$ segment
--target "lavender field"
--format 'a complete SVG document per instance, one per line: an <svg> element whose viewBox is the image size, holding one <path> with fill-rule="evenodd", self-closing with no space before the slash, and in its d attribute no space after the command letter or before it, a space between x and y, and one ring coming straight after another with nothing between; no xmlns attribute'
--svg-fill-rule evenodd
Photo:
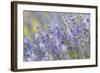
<svg viewBox="0 0 100 73"><path fill-rule="evenodd" d="M90 14L88 13L80 13L62 12L56 12L32 11L24 11L23 18L24 18L23 23L24 23L23 26L24 33L23 38L24 36L23 43L24 47L23 54L23 60L24 62L39 61L46 61L63 60L67 60L82 59L86 59L90 58Z"/></svg>

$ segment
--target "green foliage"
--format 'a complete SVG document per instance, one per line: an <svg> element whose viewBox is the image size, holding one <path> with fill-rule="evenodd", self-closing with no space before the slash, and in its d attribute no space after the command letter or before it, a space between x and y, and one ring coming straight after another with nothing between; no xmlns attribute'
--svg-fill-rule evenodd
<svg viewBox="0 0 100 73"><path fill-rule="evenodd" d="M68 49L68 53L71 58L73 59L77 59L78 56L77 52L70 49Z"/></svg>

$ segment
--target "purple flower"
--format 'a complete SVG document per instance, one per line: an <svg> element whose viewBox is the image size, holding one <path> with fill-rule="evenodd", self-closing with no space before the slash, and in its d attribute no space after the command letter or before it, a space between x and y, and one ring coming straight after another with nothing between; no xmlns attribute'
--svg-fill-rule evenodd
<svg viewBox="0 0 100 73"><path fill-rule="evenodd" d="M73 26L71 30L71 31L74 36L79 34L80 30L79 32L79 28L78 25L73 25Z"/></svg>

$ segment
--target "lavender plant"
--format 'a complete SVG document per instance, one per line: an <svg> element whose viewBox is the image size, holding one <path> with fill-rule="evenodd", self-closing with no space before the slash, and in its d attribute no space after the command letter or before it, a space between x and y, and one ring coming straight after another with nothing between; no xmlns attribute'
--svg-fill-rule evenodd
<svg viewBox="0 0 100 73"><path fill-rule="evenodd" d="M23 46L24 44L23 52L23 56L24 62L35 61L44 61L59 60L63 60L80 59L85 59L90 58L90 14L88 13L77 13L59 12L51 12L33 11L24 11L24 33Z"/></svg>

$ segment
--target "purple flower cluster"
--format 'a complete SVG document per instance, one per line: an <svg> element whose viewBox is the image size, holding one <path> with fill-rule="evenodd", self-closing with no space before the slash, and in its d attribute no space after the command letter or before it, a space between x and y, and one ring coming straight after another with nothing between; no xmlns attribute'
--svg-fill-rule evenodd
<svg viewBox="0 0 100 73"><path fill-rule="evenodd" d="M38 32L33 33L35 32L30 31L30 36L24 36L24 49L23 54L24 52L24 60L25 62L30 61L44 61L57 60L61 60L78 59L83 59L90 58L90 14L86 13L75 13L53 12L37 12L33 11L35 12L30 12L31 16L26 15L28 16L23 18L27 18L27 22L26 20L27 25L32 25L32 23L28 23L29 20L28 19L33 17L37 17L39 22L38 31ZM44 23L48 26L46 31L43 31L42 28L42 24L44 24ZM29 11L26 11L24 12L28 14ZM29 29L31 28L29 27L28 27Z"/></svg>

